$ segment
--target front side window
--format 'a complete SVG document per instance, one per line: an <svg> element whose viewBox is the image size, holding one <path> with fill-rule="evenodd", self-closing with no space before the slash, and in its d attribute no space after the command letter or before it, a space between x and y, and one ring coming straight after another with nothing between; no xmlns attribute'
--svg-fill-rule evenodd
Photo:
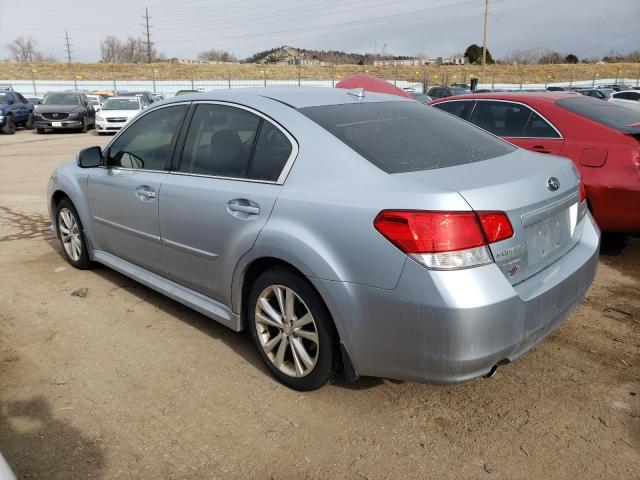
<svg viewBox="0 0 640 480"><path fill-rule="evenodd" d="M170 147L174 137L177 133L178 127L186 109L186 105L176 105L152 111L141 117L122 132L115 140L108 150L107 155L107 166L151 170L164 170L167 164Z"/></svg>
<svg viewBox="0 0 640 480"><path fill-rule="evenodd" d="M427 108L416 102L390 101L386 102L366 102L358 104L329 105L303 108L298 110L324 128L367 160L382 170L390 174L443 168L472 163L508 154L515 151L515 147L486 133L472 125L432 108Z"/></svg>

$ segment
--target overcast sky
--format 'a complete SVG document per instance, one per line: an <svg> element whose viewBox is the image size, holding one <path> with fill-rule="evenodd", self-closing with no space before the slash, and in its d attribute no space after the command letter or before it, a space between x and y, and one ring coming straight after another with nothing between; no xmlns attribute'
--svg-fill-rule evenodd
<svg viewBox="0 0 640 480"><path fill-rule="evenodd" d="M463 52L470 43L482 44L484 0L223 0L184 0L180 2L141 0L110 0L106 2L58 0L0 0L0 59L9 57L7 44L19 35L32 35L38 50L64 60L66 54L63 38L66 29L72 39L74 60L95 62L99 57L99 41L108 35L121 37L142 35L144 9L148 6L156 48L169 57L195 58L199 52L213 48L228 50L239 58L273 47L285 45L316 49L333 49L351 52L380 52L386 42L387 52L397 55L424 53L430 56L445 56ZM514 49L542 47L583 56L602 56L615 49L623 53L640 48L640 0L617 0L610 4L601 0L490 0L488 46L494 57L499 57Z"/></svg>

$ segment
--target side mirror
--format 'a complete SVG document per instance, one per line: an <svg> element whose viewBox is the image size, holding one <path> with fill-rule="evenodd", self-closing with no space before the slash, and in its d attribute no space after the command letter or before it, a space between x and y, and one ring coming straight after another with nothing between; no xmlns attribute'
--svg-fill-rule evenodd
<svg viewBox="0 0 640 480"><path fill-rule="evenodd" d="M77 158L77 163L79 167L84 168L92 168L100 166L102 163L103 159L101 147L97 146L93 146L82 150L78 153Z"/></svg>

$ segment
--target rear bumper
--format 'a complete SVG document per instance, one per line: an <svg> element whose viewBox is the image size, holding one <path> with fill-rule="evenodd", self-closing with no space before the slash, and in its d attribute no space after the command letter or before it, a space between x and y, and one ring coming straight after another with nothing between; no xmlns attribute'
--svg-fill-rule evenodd
<svg viewBox="0 0 640 480"><path fill-rule="evenodd" d="M600 231L588 214L580 242L562 258L532 277L512 287L495 264L464 270L446 272L429 270L408 259L396 289L387 290L360 285L311 279L327 302L353 366L359 375L374 376L433 383L453 383L465 381L487 374L493 366L505 360L512 361L524 353L561 324L584 297L595 276L599 249Z"/></svg>
<svg viewBox="0 0 640 480"><path fill-rule="evenodd" d="M627 188L623 187L609 187L605 186L587 187L587 195L593 211L595 219L602 230L607 231L616 231L632 233L640 232L640 188L640 181L636 181L635 185L631 185Z"/></svg>

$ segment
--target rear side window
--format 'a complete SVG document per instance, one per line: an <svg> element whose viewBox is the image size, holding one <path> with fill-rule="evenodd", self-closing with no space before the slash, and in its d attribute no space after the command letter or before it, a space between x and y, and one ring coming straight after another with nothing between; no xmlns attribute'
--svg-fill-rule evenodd
<svg viewBox="0 0 640 480"><path fill-rule="evenodd" d="M434 104L433 103L433 107L437 108L460 118L465 118L467 115L469 110L473 103L473 101L448 101Z"/></svg>
<svg viewBox="0 0 640 480"><path fill-rule="evenodd" d="M190 125L179 170L188 173L240 179L249 178L254 180L277 181L293 149L292 145L287 136L279 129L268 121L244 109L215 104L200 104L197 108Z"/></svg>
<svg viewBox="0 0 640 480"><path fill-rule="evenodd" d="M327 130L366 159L387 173L399 173L442 168L471 163L508 154L514 151L515 147L476 128L468 123L433 109L414 102L372 102L367 103L319 106L300 109L301 112Z"/></svg>
<svg viewBox="0 0 640 480"><path fill-rule="evenodd" d="M605 102L593 98L576 96L576 97L569 98L556 101L556 105L560 107L611 128L624 132L634 134L640 133L640 114L637 110L612 102Z"/></svg>
<svg viewBox="0 0 640 480"><path fill-rule="evenodd" d="M555 138L559 137L558 133L543 119L529 108L522 104L504 101L478 101L469 120L472 123L498 136L516 138L518 137Z"/></svg>

